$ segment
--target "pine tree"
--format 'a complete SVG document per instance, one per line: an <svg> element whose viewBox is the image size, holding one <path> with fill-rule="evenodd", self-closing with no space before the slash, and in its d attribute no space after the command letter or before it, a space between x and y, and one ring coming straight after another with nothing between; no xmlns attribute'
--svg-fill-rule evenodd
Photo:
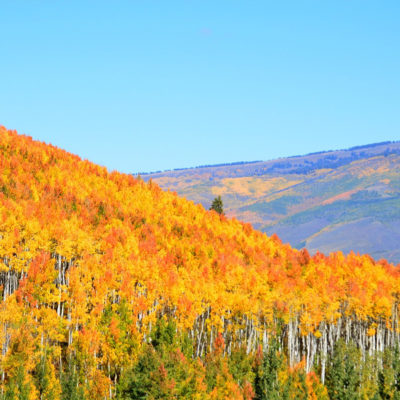
<svg viewBox="0 0 400 400"><path fill-rule="evenodd" d="M52 377L51 368L48 361L45 357L41 357L40 360L35 369L35 384L39 395L40 400L54 400L57 398L55 390L52 384L52 378L54 381L54 376Z"/></svg>
<svg viewBox="0 0 400 400"><path fill-rule="evenodd" d="M254 373L252 369L252 365L254 362L254 356L251 354L247 354L246 347L242 346L243 347L233 349L228 360L229 370L233 377L235 381L239 383L241 387L245 386L246 382L252 382L254 379Z"/></svg>
<svg viewBox="0 0 400 400"><path fill-rule="evenodd" d="M383 364L381 368L378 373L378 392L376 396L377 399L387 400L388 399L400 400L400 358L399 349L397 345L394 350L389 349L384 352L383 357Z"/></svg>
<svg viewBox="0 0 400 400"><path fill-rule="evenodd" d="M159 318L151 335L151 343L143 345L138 361L129 369L123 372L117 390L117 397L119 400L144 399L165 399L169 398L192 399L199 390L198 378L202 379L201 375L192 362L193 346L188 337L183 335L180 337L176 332L176 326L172 319L168 321Z"/></svg>
<svg viewBox="0 0 400 400"><path fill-rule="evenodd" d="M224 212L223 207L223 203L221 197L222 196L215 197L211 205L210 210L214 210L215 211L219 214L223 214Z"/></svg>
<svg viewBox="0 0 400 400"><path fill-rule="evenodd" d="M278 377L278 373L284 362L283 356L278 351L278 344L276 340L272 339L267 353L263 357L260 365L256 368L255 385L256 400L272 400L281 399L281 393Z"/></svg>
<svg viewBox="0 0 400 400"><path fill-rule="evenodd" d="M157 353L151 345L145 345L142 353L134 367L123 373L120 380L117 390L117 398L120 400L141 399L145 399L150 395L156 398L154 391L156 385L154 384L153 377L160 365L160 361Z"/></svg>
<svg viewBox="0 0 400 400"><path fill-rule="evenodd" d="M25 369L21 364L17 370L15 376L11 378L7 385L7 390L6 388L5 394L3 398L6 400L29 400L31 389L30 384L27 380Z"/></svg>
<svg viewBox="0 0 400 400"><path fill-rule="evenodd" d="M70 361L67 370L62 374L61 379L61 386L62 390L61 399L64 400L85 400L84 392L82 387L79 382L78 374L76 370L76 366L74 366L72 361Z"/></svg>
<svg viewBox="0 0 400 400"><path fill-rule="evenodd" d="M333 400L355 400L359 398L358 391L360 384L360 373L359 369L360 361L360 356L359 351L353 343L345 344L344 340L339 340L335 346L334 351L327 373L326 385L328 389L329 397Z"/></svg>

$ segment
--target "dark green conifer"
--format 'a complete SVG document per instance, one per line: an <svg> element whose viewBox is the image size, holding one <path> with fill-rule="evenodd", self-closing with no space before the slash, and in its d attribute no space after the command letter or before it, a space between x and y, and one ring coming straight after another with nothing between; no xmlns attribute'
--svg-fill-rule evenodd
<svg viewBox="0 0 400 400"><path fill-rule="evenodd" d="M7 385L7 388L3 397L6 400L29 400L29 397L31 390L29 382L26 382L26 374L25 369L21 364L17 370L15 376L11 377L11 378Z"/></svg>
<svg viewBox="0 0 400 400"><path fill-rule="evenodd" d="M211 205L210 210L214 210L215 211L219 214L223 214L224 212L223 207L223 203L221 197L222 196L215 197Z"/></svg>
<svg viewBox="0 0 400 400"><path fill-rule="evenodd" d="M193 345L190 339L187 335L177 335L175 323L171 320L167 321L163 319L159 319L151 335L151 343L143 345L139 358L135 365L131 368L123 372L117 388L117 400L146 399L167 399L171 398L190 399L194 397L195 393L196 380L193 371L188 370L188 364L187 360L191 360L193 352Z"/></svg>
<svg viewBox="0 0 400 400"><path fill-rule="evenodd" d="M360 365L361 361L360 352L353 343L346 344L343 340L339 340L336 344L334 350L327 373L326 385L327 387L330 399L335 400L355 400L359 398L360 378Z"/></svg>
<svg viewBox="0 0 400 400"><path fill-rule="evenodd" d="M45 357L41 357L40 360L35 369L35 385L37 389L39 395L40 400L55 400L55 393L51 390L50 373L48 361Z"/></svg>
<svg viewBox="0 0 400 400"><path fill-rule="evenodd" d="M254 384L256 397L254 398L257 400L277 400L282 398L278 377L278 372L284 362L283 356L278 351L278 343L274 338L271 342L267 353L263 356L261 364L256 369L256 374Z"/></svg>
<svg viewBox="0 0 400 400"><path fill-rule="evenodd" d="M83 388L79 381L79 378L76 367L71 360L65 372L62 373L61 378L61 387L62 391L61 398L63 400L85 400L85 397Z"/></svg>

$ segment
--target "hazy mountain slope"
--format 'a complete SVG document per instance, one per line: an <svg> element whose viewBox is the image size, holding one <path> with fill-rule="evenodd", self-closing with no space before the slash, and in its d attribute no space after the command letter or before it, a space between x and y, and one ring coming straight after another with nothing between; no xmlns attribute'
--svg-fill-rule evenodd
<svg viewBox="0 0 400 400"><path fill-rule="evenodd" d="M244 163L196 168L144 175L145 180L151 179L160 185L207 207L216 195L222 196L227 214L251 223L256 227L270 234L277 233L283 240L298 248L306 247L314 252L318 249L327 252L338 250L348 252L352 249L357 252L368 253L377 258L384 257L395 263L400 262L400 251L398 247L400 240L400 142L391 142L356 147L348 150L325 152L264 162Z"/></svg>

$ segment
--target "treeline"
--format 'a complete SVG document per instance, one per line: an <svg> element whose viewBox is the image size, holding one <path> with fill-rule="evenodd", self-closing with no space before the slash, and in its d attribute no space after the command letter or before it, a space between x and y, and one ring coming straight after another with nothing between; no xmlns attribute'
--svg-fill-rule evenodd
<svg viewBox="0 0 400 400"><path fill-rule="evenodd" d="M367 157L378 156L383 156L387 157L394 154L400 154L400 149L393 148L371 155L364 151L356 152L355 149L362 149L374 146L370 145L367 145L365 146L359 146L350 150L349 155L344 156L340 156L333 154L329 154L315 161L305 160L301 163L297 163L287 160L289 161L276 162L271 167L263 169L259 171L255 171L255 175L262 175L268 173L277 173L300 174L307 174L319 169L331 168L333 169Z"/></svg>
<svg viewBox="0 0 400 400"><path fill-rule="evenodd" d="M280 161L274 161L270 167L258 167L249 171L249 175L260 176L271 173L309 174L317 169L330 168L336 168L364 158L376 156L383 156L387 157L394 154L400 154L400 149L387 147L384 151L372 154L367 151L359 151L381 146L399 143L395 141L386 141L382 142L357 146L342 150L330 150L314 152L304 155L297 155L288 157L284 160ZM142 172L135 174L141 176L166 173L176 171L181 171L228 166L245 166L258 163L263 163L262 159L254 161L244 161L227 163L204 165L194 167L182 168L178 168L161 171L161 170L150 172ZM307 158L301 162L295 163L296 159L301 158L305 158L308 156L322 155L328 153L315 161L311 161ZM344 152L347 154L340 156L334 153Z"/></svg>
<svg viewBox="0 0 400 400"><path fill-rule="evenodd" d="M149 172L140 172L133 175L149 175L161 173L165 173L175 171L182 171L200 169L208 168L212 168L226 166L237 166L251 164L262 162L261 160L256 160L254 161L241 161L228 163L210 164L202 165L194 167L178 168L173 169L169 169L161 171L161 170Z"/></svg>

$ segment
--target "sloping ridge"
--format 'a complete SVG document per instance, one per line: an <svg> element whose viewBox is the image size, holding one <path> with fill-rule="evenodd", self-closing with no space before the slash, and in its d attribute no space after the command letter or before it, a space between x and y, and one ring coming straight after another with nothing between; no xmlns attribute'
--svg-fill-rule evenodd
<svg viewBox="0 0 400 400"><path fill-rule="evenodd" d="M322 248L327 253L340 250L348 254L351 249L357 252L369 254L376 258L386 258L395 263L400 262L400 251L397 244L400 240L400 233L397 227L400 223L400 142L384 142L362 146L358 146L345 150L322 152L271 161L209 167L144 175L145 180L151 179L166 189L174 190L180 195L208 207L215 196L221 195L228 215L253 224L257 228L269 234L277 233L282 240L297 248L306 248L312 253Z"/></svg>
<svg viewBox="0 0 400 400"><path fill-rule="evenodd" d="M305 251L299 251L281 243L277 237L269 237L246 224L221 216L172 193L162 191L156 184L136 179L129 175L112 172L64 151L0 127L0 222L1 296L0 319L2 326L0 338L1 351L0 366L6 377L21 342L33 361L46 351L53 369L59 372L71 357L77 357L85 366L89 388L105 382L114 387L122 371L134 360L142 343L147 341L157 319L164 317L174 318L178 332L188 332L193 341L194 356L205 357L219 333L228 345L228 350L244 344L249 352L254 352L259 345L266 346L269 338L280 332L282 345L292 366L304 358L308 372L317 361L316 354L324 355L344 333L363 344L363 352L394 346L400 337L392 327L398 324L397 310L400 291L399 270L385 261L376 262L369 256L344 255L340 252L325 256L319 253L312 257ZM26 363L26 370L32 371L32 364Z"/></svg>

